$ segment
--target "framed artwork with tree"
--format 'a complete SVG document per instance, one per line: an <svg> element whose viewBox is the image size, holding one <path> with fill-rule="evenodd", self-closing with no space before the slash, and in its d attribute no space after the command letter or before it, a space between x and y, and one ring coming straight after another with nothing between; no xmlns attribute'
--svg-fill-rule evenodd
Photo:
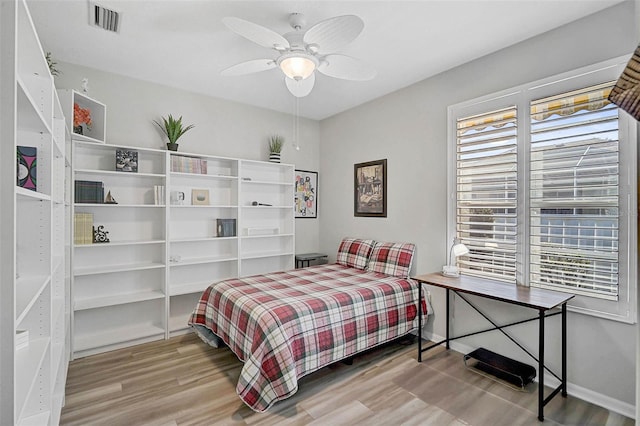
<svg viewBox="0 0 640 426"><path fill-rule="evenodd" d="M363 217L387 217L387 159L354 164L354 216Z"/></svg>

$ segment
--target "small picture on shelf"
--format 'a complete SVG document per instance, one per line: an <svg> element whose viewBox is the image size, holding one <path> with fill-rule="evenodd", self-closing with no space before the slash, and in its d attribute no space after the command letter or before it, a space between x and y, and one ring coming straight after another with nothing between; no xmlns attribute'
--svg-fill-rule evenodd
<svg viewBox="0 0 640 426"><path fill-rule="evenodd" d="M217 237L232 237L236 236L236 219L217 219Z"/></svg>
<svg viewBox="0 0 640 426"><path fill-rule="evenodd" d="M170 192L170 205L189 205L191 198L191 190L187 188L173 188Z"/></svg>
<svg viewBox="0 0 640 426"><path fill-rule="evenodd" d="M37 147L17 146L17 185L26 189L34 191L37 190Z"/></svg>
<svg viewBox="0 0 640 426"><path fill-rule="evenodd" d="M138 172L138 152L131 150L126 150L116 149L116 171L125 172Z"/></svg>
<svg viewBox="0 0 640 426"><path fill-rule="evenodd" d="M209 190L207 189L193 189L192 192L192 205L209 205Z"/></svg>

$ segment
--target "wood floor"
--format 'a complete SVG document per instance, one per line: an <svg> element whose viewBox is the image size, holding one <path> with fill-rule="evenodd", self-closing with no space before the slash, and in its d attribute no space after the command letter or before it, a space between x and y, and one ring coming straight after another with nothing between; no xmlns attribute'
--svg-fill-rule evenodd
<svg viewBox="0 0 640 426"><path fill-rule="evenodd" d="M337 363L301 379L298 391L293 397L275 404L267 413L255 413L243 404L234 391L242 365L230 350L210 348L192 333L165 341L155 342L75 360L70 365L61 425L194 425L241 424L287 425L292 424L330 425L347 424L386 425L398 424L433 425L538 425L536 384L531 384L526 392L514 390L465 368L460 353L437 348L427 353L421 364L416 361L417 345L390 344L355 358L352 365ZM569 396L566 400L558 396L545 407L545 425L634 425L633 420Z"/></svg>

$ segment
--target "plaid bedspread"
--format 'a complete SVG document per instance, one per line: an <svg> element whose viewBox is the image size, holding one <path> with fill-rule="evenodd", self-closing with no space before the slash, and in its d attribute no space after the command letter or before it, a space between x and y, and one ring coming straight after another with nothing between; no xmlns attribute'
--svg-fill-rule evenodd
<svg viewBox="0 0 640 426"><path fill-rule="evenodd" d="M241 399L255 411L263 412L276 402L289 397L297 391L299 378L332 363L405 334L417 326L417 283L413 281L347 267L335 263L288 271L228 280L211 285L202 295L188 322L206 342L218 335L244 363L236 389Z"/></svg>

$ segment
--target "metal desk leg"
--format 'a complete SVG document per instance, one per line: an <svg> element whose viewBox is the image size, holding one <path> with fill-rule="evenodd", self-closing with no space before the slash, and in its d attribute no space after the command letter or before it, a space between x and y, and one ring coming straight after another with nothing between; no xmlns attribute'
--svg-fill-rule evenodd
<svg viewBox="0 0 640 426"><path fill-rule="evenodd" d="M450 333L449 328L450 330L450 290L448 287L446 290L446 350L450 349L450 342L449 344Z"/></svg>
<svg viewBox="0 0 640 426"><path fill-rule="evenodd" d="M538 383L538 421L544 421L544 416L543 412L544 408L544 355L545 350L544 347L545 321L545 317L544 310L540 309L539 312L539 348Z"/></svg>
<svg viewBox="0 0 640 426"><path fill-rule="evenodd" d="M419 285L418 292L418 362L422 362L422 337L421 339L422 333L422 283L418 282L418 287Z"/></svg>
<svg viewBox="0 0 640 426"><path fill-rule="evenodd" d="M566 330L566 315L567 311L565 302L562 306L562 368L562 396L565 397L567 396L567 353Z"/></svg>

